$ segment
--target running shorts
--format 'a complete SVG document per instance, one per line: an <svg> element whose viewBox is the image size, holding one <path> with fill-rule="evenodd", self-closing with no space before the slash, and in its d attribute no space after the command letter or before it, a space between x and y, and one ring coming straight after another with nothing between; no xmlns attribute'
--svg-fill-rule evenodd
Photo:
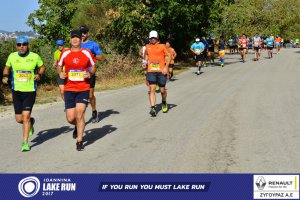
<svg viewBox="0 0 300 200"><path fill-rule="evenodd" d="M16 116L18 114L22 114L22 111L30 111L31 113L34 103L35 103L36 95L36 91L32 92L26 92L16 91L12 90L13 102L15 112Z"/></svg>
<svg viewBox="0 0 300 200"><path fill-rule="evenodd" d="M148 81L150 85L154 85L158 84L160 88L161 87L165 87L167 80L167 75L163 75L162 72L148 72L146 75L146 80Z"/></svg>
<svg viewBox="0 0 300 200"><path fill-rule="evenodd" d="M64 97L65 105L65 109L68 109L75 108L77 103L82 103L86 105L87 106L89 102L89 90L85 91L78 92L70 91L64 91Z"/></svg>

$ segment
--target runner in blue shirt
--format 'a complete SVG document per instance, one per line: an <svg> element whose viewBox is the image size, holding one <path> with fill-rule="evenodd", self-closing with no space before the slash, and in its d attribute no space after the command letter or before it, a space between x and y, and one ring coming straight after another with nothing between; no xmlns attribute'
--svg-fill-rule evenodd
<svg viewBox="0 0 300 200"><path fill-rule="evenodd" d="M82 34L82 40L81 47L84 48L89 49L94 55L97 61L98 60L104 60L104 57L101 49L99 45L95 42L91 40L88 40L89 31L88 27L83 25L83 26L80 27L80 30ZM96 76L95 74L91 76L90 81L90 92L89 96L90 102L92 109L92 123L96 123L100 121L96 107L96 99L94 93L95 84L96 80Z"/></svg>
<svg viewBox="0 0 300 200"><path fill-rule="evenodd" d="M196 38L195 43L193 43L190 49L194 54L194 57L196 62L196 66L198 69L198 71L196 73L197 75L201 75L200 74L203 58L203 51L205 50L205 46L202 42L201 43L199 38Z"/></svg>
<svg viewBox="0 0 300 200"><path fill-rule="evenodd" d="M272 34L271 34L270 37L269 37L265 40L267 45L269 59L273 58L272 57L274 45L274 39L272 36L271 38Z"/></svg>

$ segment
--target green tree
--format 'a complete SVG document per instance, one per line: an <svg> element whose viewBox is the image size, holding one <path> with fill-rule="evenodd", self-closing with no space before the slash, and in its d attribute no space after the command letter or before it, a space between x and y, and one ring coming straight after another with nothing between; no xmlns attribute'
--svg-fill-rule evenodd
<svg viewBox="0 0 300 200"><path fill-rule="evenodd" d="M300 6L300 1L296 0L239 0L235 3L225 8L223 13L223 17L221 21L220 26L215 29L216 32L222 32L229 36L231 35L245 33L251 36L255 34L256 32L270 34L279 34L284 37L294 37L298 34L299 30L300 18L299 12Z"/></svg>
<svg viewBox="0 0 300 200"><path fill-rule="evenodd" d="M27 24L33 28L33 30L40 34L42 36L44 36L47 41L52 43L59 38L67 39L69 35L71 26L71 21L75 14L78 6L79 0L39 0L39 9L29 15L28 19Z"/></svg>

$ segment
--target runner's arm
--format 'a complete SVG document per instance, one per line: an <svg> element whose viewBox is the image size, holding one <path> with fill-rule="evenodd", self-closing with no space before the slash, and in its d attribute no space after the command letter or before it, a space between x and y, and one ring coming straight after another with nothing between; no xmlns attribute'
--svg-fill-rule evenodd
<svg viewBox="0 0 300 200"><path fill-rule="evenodd" d="M11 69L9 68L11 67L5 66L3 72L3 79L2 80L3 84L8 84L8 79L10 72Z"/></svg>
<svg viewBox="0 0 300 200"><path fill-rule="evenodd" d="M103 54L99 54L101 55L97 55L95 56L96 60L102 61L106 59L104 58Z"/></svg>
<svg viewBox="0 0 300 200"><path fill-rule="evenodd" d="M196 53L193 48L190 48L191 52L192 51L195 55Z"/></svg>
<svg viewBox="0 0 300 200"><path fill-rule="evenodd" d="M143 56L145 56L144 58L147 62L148 60L148 55L147 50L145 50L145 55ZM142 66L143 69L146 69L147 67L147 63L143 63Z"/></svg>
<svg viewBox="0 0 300 200"><path fill-rule="evenodd" d="M40 80L41 76L45 71L46 68L45 65L43 65L38 68L39 70L38 69L38 74L35 74L34 77L35 80Z"/></svg>
<svg viewBox="0 0 300 200"><path fill-rule="evenodd" d="M173 60L175 60L175 59L177 55L176 51L174 50Z"/></svg>

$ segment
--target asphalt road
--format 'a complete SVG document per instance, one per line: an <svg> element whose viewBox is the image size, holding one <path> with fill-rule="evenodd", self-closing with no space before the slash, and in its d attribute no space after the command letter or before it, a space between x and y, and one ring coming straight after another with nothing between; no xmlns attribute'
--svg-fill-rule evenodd
<svg viewBox="0 0 300 200"><path fill-rule="evenodd" d="M195 68L178 75L175 80L167 85L168 91L168 102L171 108L166 115L160 111L155 119L149 116L149 105L146 85L141 85L114 91L101 92L96 95L101 121L96 124L88 123L92 112L89 106L86 115L85 149L82 153L75 150L75 141L72 137L73 128L66 121L62 103L49 104L35 107L32 113L36 120L35 133L29 140L32 148L30 152L21 153L21 147L22 137L21 126L15 122L13 113L0 117L1 147L0 156L1 160L0 173L240 173L287 172L296 173L300 171L300 153L299 149L300 135L300 70L299 63L300 51L296 49L285 49L278 55L274 55L273 59L266 59L266 52L262 53L262 59L258 62L252 61L253 53L248 54L246 63L241 63L238 55L225 55L226 64L224 68L217 66L204 68L200 76L195 75ZM158 103L161 104L160 95L157 94Z"/></svg>

